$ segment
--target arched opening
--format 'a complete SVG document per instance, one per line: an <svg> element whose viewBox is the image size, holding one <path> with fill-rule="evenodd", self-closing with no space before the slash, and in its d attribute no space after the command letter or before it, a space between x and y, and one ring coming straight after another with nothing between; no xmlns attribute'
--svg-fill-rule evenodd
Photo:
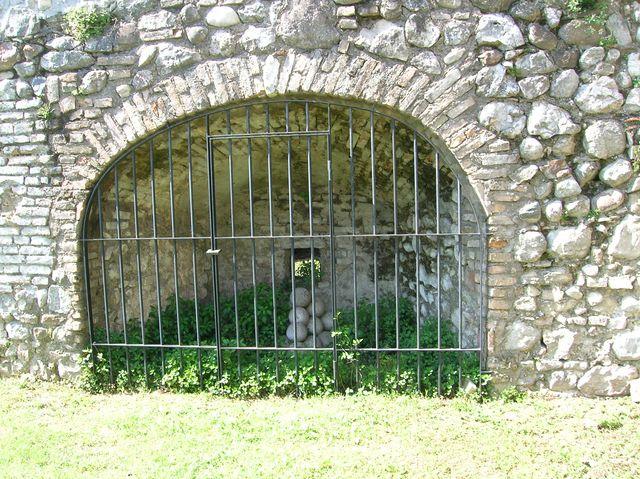
<svg viewBox="0 0 640 479"><path fill-rule="evenodd" d="M109 381L133 380L141 374L148 383L159 384L167 374L181 374L192 365L202 386L226 375L228 382L263 373L294 378L294 390L301 375L326 373L337 389L392 386L448 393L478 377L482 364L484 300L484 217L465 178L457 174L456 166L416 129L392 115L362 105L306 99L278 99L221 108L162 129L121 155L98 180L89 197L83 227L85 281L92 350L104 353Z"/></svg>

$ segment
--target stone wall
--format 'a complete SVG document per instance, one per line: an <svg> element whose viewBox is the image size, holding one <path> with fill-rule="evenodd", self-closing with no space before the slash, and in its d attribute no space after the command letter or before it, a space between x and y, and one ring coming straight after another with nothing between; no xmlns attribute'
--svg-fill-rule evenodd
<svg viewBox="0 0 640 479"><path fill-rule="evenodd" d="M86 315L83 304L80 225L89 190L110 162L129 147L168 123L232 102L277 95L312 95L353 99L386 108L430 136L436 146L471 183L488 216L488 266L487 363L496 384L590 395L625 395L640 366L639 280L640 234L640 187L633 147L639 140L630 118L640 112L640 55L638 37L640 2L606 1L608 13L589 23L588 15L566 11L564 0L505 0L281 0L138 0L106 3L118 19L103 36L81 43L64 35L60 17L47 1L3 8L3 40L0 51L0 375L31 373L43 377L66 377L77 372L78 353L86 344ZM43 122L36 113L42 105L52 105L54 118Z"/></svg>

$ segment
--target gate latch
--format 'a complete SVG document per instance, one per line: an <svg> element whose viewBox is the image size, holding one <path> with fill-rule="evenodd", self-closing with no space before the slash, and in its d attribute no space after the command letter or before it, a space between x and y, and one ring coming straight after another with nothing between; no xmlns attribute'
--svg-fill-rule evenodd
<svg viewBox="0 0 640 479"><path fill-rule="evenodd" d="M219 254L220 250L221 249L208 249L205 254L209 256L215 256Z"/></svg>

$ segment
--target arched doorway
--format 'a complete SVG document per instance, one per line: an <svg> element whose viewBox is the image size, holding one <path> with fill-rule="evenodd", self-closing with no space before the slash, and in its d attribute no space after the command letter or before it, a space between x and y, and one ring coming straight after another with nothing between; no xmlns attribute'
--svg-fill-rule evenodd
<svg viewBox="0 0 640 479"><path fill-rule="evenodd" d="M89 197L82 232L87 307L92 350L104 354L110 381L127 380L141 372L148 383L160 384L167 372L180 374L191 363L201 384L230 374L235 378L267 372L278 378L330 370L333 386L340 389L403 383L422 390L450 392L482 370L484 302L484 218L474 194L454 162L407 122L370 106L334 101L292 98L253 102L216 109L162 129L118 157L98 180Z"/></svg>

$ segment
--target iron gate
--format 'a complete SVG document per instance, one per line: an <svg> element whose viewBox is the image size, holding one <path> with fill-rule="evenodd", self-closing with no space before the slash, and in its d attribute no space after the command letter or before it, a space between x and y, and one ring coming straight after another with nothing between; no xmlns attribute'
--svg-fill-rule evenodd
<svg viewBox="0 0 640 479"><path fill-rule="evenodd" d="M386 112L345 103L300 99L261 101L216 110L167 127L122 154L100 178L90 194L82 230L85 287L91 347L95 363L99 354L105 357L110 381L130 380L140 371L148 385L160 385L167 374L186 374L190 364L195 368L201 387L212 377L219 381L266 374L276 378L292 377L295 388L301 375L329 373L335 390L406 385L439 393L456 391L467 379L477 382L483 365L485 234L482 212L462 172L415 129Z"/></svg>

